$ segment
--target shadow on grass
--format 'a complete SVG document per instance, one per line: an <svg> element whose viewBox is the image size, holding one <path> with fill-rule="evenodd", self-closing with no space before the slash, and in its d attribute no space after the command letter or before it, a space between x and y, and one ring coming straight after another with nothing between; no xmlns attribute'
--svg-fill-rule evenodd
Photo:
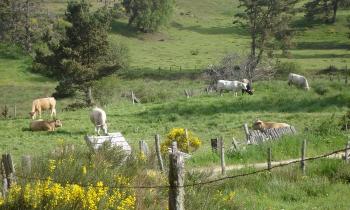
<svg viewBox="0 0 350 210"><path fill-rule="evenodd" d="M181 69L180 71L180 67L176 67L174 66L173 65L172 70L168 69L160 69L162 68L156 69L147 68L139 69L132 69L121 71L117 74L122 78L131 80L134 79L143 79L164 80L170 80L191 79L197 79L202 76L203 72L202 70L196 69Z"/></svg>
<svg viewBox="0 0 350 210"><path fill-rule="evenodd" d="M303 50L304 49L320 50L337 49L350 49L350 45L345 43L340 43L332 41L324 42L325 41L321 42L298 42L296 45L295 49Z"/></svg>
<svg viewBox="0 0 350 210"><path fill-rule="evenodd" d="M221 101L206 103L198 101L191 101L191 103L185 102L174 103L156 107L139 114L144 117L148 117L152 118L156 116L175 114L182 116L188 116L192 115L195 116L212 115L222 113L232 113L255 112L319 112L333 106L339 107L350 106L350 96L338 95L327 97L310 99L306 98L300 100L296 100L293 98L263 98L259 100L247 100L246 96L235 98L234 96L231 101Z"/></svg>
<svg viewBox="0 0 350 210"><path fill-rule="evenodd" d="M297 59L323 59L340 58L350 58L350 54L308 54L304 55L298 54L294 54L293 53L292 58ZM280 55L276 55L276 57L280 57L284 58Z"/></svg>
<svg viewBox="0 0 350 210"><path fill-rule="evenodd" d="M171 26L180 30L186 30L196 32L202 34L212 35L227 34L234 34L242 36L248 36L249 34L247 30L241 27L236 25L232 25L231 27L215 27L205 28L200 25L190 26L184 26L181 24L177 22L173 22L172 21Z"/></svg>
<svg viewBox="0 0 350 210"><path fill-rule="evenodd" d="M116 20L114 20L111 25L111 32L117 34L119 34L126 37L137 38L138 33L137 29L133 27L128 25L128 23Z"/></svg>

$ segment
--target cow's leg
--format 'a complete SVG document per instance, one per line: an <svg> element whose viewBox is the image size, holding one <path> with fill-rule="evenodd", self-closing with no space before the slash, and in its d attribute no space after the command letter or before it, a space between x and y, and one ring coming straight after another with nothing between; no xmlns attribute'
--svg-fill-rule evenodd
<svg viewBox="0 0 350 210"><path fill-rule="evenodd" d="M96 127L97 131L97 135L100 135L100 126L98 126Z"/></svg>
<svg viewBox="0 0 350 210"><path fill-rule="evenodd" d="M222 90L220 90L220 96L222 96Z"/></svg>
<svg viewBox="0 0 350 210"><path fill-rule="evenodd" d="M54 108L52 108L51 113L51 119L53 116L56 117L56 109Z"/></svg>
<svg viewBox="0 0 350 210"><path fill-rule="evenodd" d="M42 119L41 114L41 109L38 110L39 118L40 119Z"/></svg>

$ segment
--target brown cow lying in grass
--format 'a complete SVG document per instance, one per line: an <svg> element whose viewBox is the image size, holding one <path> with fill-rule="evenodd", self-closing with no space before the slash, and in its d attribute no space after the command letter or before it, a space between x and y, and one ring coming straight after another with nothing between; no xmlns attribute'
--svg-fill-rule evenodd
<svg viewBox="0 0 350 210"><path fill-rule="evenodd" d="M277 128L290 127L290 125L285 123L268 122L264 122L260 120L256 120L253 125L254 126L252 126L254 130L260 130L262 131L266 129Z"/></svg>
<svg viewBox="0 0 350 210"><path fill-rule="evenodd" d="M56 119L57 120L50 120L52 121L44 120L38 120L30 122L30 130L33 131L55 131L55 128L60 127L62 127L62 124L60 120Z"/></svg>
<svg viewBox="0 0 350 210"><path fill-rule="evenodd" d="M48 110L50 110L51 111L50 115L51 117L56 116L56 112L55 105L56 107L56 102L55 98L51 97L46 97L48 98L43 98L35 99L32 103L32 109L30 113L29 113L32 119L34 119L36 118L36 114L39 114L39 118L41 119L41 111Z"/></svg>

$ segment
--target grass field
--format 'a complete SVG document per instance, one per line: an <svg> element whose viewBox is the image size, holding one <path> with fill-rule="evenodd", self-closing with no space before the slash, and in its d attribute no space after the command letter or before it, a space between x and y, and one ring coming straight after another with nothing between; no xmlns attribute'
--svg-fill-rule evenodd
<svg viewBox="0 0 350 210"><path fill-rule="evenodd" d="M296 15L295 24L298 29L291 58L278 58L285 61L298 63L301 69L297 71L308 75L311 90L307 92L287 85L286 79L254 82L255 94L234 97L232 93L226 93L221 97L216 93L205 94L206 83L201 76L202 69L211 63L217 63L227 52L249 53L249 37L245 30L232 24L233 15L237 10L237 1L201 0L192 1L178 0L174 16L170 24L159 32L151 35L139 33L127 27L127 19L114 20L110 37L111 42L120 42L130 47L131 69L123 71L100 82L100 85L109 87L108 97L103 98L109 104L105 106L110 132L121 131L132 146L134 151L138 152L138 140L145 140L153 149L154 135L159 133L163 140L172 127L180 127L187 128L199 136L203 144L186 163L186 168L219 166L219 156L210 151L210 138L223 136L226 146L226 164L261 162L266 161L266 149L272 147L274 161L299 157L301 141L306 138L308 142L307 156L311 156L342 148L348 140L348 132L340 131L338 123L350 105L350 85L345 85L343 77L337 77L332 81L314 73L331 65L342 68L350 62L350 41L347 37L346 17L350 14L349 10L339 10L337 23L333 25L317 25L311 26L304 23L301 14ZM240 181L236 180L216 186L187 191L188 197L186 205L192 209L198 208L223 209L349 209L345 196L349 193L347 171L349 167L337 160L310 164L310 174L304 178L295 168L279 171L274 175L265 174ZM63 141L74 144L77 148L87 152L87 148L83 139L85 135L93 133L93 127L89 119L89 109L80 109L76 111L62 110L76 99L59 100L57 106L57 115L63 122L63 127L56 132L32 132L28 130L30 120L28 113L33 99L47 96L52 94L57 83L51 79L30 73L31 59L21 54L15 48L0 45L0 113L6 104L9 108L10 119L0 118L0 153L12 153L18 165L21 156L26 154L42 156L48 153ZM251 145L238 152L229 151L232 137L244 143L243 123L251 124L257 118L265 120L286 122L296 127L298 135L286 137L278 141L255 146ZM63 13L64 3L56 1L50 3L50 10L56 13ZM132 89L141 100L141 104L132 105L128 95ZM230 201L216 200L220 193L229 196L231 191L236 193ZM192 98L186 99L183 89L191 89L195 92ZM199 203L208 196L214 196L207 204ZM17 118L13 120L13 111L15 104L17 108ZM149 209L163 208L150 203ZM319 93L320 88L326 90L323 95ZM188 180L195 179L197 175L191 175ZM338 173L345 177L335 177ZM48 119L48 113L43 116Z"/></svg>

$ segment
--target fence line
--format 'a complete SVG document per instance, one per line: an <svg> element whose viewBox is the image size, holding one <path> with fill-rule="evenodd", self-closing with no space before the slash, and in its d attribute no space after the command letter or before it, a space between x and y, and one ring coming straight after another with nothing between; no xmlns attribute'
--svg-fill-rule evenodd
<svg viewBox="0 0 350 210"><path fill-rule="evenodd" d="M106 185L102 187L108 187L114 189L152 189L156 188L160 189L164 189L172 187L178 187L182 188L193 187L201 185L206 185L218 182L229 179L233 179L241 177L244 177L257 174L271 170L271 169L283 167L304 161L304 162L309 161L315 160L327 157L341 152L344 152L348 149L345 148L341 149L326 153L325 154L313 157L306 158L304 159L296 160L286 163L282 163L278 165L272 166L268 168L252 171L254 172L249 172L230 176L226 176L219 178L207 181L189 184L180 185L176 186L164 185L142 186L130 186L124 185L108 186ZM100 187L102 186L87 185L83 185L78 183L60 182L50 179L50 181L65 185L68 184L76 184L83 187ZM46 181L49 179L45 178L38 178L15 175L19 178L31 180L35 180Z"/></svg>

